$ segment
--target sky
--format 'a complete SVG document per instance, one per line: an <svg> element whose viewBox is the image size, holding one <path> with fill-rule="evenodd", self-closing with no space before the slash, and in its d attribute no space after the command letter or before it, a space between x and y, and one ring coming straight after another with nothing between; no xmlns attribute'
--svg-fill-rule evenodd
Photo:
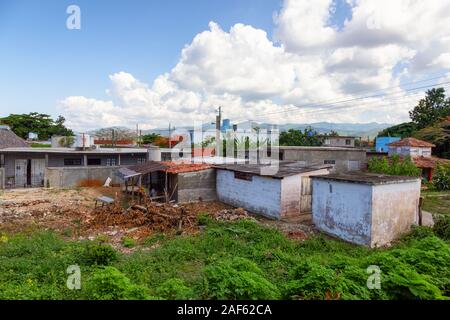
<svg viewBox="0 0 450 320"><path fill-rule="evenodd" d="M236 122L247 120L276 123L341 122L377 122L398 123L408 119L408 112L432 85L448 86L450 65L450 1L378 0L168 0L164 1L48 0L44 1L0 0L0 116L16 113L39 112L66 117L68 126L79 131L111 126L141 127L147 129L167 126L169 122L178 126L214 121L217 106L222 106L224 117ZM80 8L80 29L68 29L66 23L72 14L65 12L70 4Z"/></svg>

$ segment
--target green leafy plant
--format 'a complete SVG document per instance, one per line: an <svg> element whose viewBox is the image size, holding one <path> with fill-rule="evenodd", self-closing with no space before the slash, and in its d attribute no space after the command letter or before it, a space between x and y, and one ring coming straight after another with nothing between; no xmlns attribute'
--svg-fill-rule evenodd
<svg viewBox="0 0 450 320"><path fill-rule="evenodd" d="M116 251L110 245L101 243L89 243L86 248L85 255L85 259L89 265L97 265L104 266L108 265L117 260L118 256Z"/></svg>
<svg viewBox="0 0 450 320"><path fill-rule="evenodd" d="M124 237L122 240L122 245L127 248L131 248L135 246L136 245L136 241L132 238L128 237Z"/></svg>
<svg viewBox="0 0 450 320"><path fill-rule="evenodd" d="M433 187L437 190L439 191L450 190L450 164L444 165L438 164L435 171L433 178Z"/></svg>
<svg viewBox="0 0 450 320"><path fill-rule="evenodd" d="M186 286L185 282L181 279L177 278L173 278L167 280L160 285L156 290L156 294L160 297L165 299L176 300L184 300L189 299L193 297L193 290Z"/></svg>
<svg viewBox="0 0 450 320"><path fill-rule="evenodd" d="M117 269L108 265L107 267L96 270L92 276L87 280L85 294L88 299L103 300L137 300L150 299L150 296L146 287L137 285L132 283L129 278L128 278Z"/></svg>
<svg viewBox="0 0 450 320"><path fill-rule="evenodd" d="M401 161L399 155L393 155L390 164L386 157L379 158L375 157L370 158L368 162L368 171L374 173L386 174L390 175L413 176L420 176L421 172L419 168L415 166L410 157L407 157Z"/></svg>
<svg viewBox="0 0 450 320"><path fill-rule="evenodd" d="M450 216L446 215L441 215L435 218L435 223L433 227L433 231L434 231L436 235L445 240L450 241Z"/></svg>

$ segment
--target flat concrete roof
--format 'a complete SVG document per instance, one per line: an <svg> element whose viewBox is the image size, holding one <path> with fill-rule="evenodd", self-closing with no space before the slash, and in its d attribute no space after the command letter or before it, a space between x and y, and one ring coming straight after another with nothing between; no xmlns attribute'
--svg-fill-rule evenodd
<svg viewBox="0 0 450 320"><path fill-rule="evenodd" d="M281 150L294 150L315 151L343 151L362 152L366 152L366 150L361 148L349 147L330 147L320 146L316 147L306 146L279 146L280 151Z"/></svg>
<svg viewBox="0 0 450 320"><path fill-rule="evenodd" d="M402 176L396 176L380 174L369 173L361 172L353 172L351 173L338 173L326 175L311 176L312 179L329 180L343 182L356 183L372 185L387 184L399 183L417 181L420 179L418 177Z"/></svg>
<svg viewBox="0 0 450 320"><path fill-rule="evenodd" d="M72 148L47 148L18 147L14 148L10 148L0 149L0 153L48 153L71 154L119 154L142 153L147 153L149 150L142 148L99 148L91 150L79 150Z"/></svg>
<svg viewBox="0 0 450 320"><path fill-rule="evenodd" d="M268 176L281 179L282 178L299 174L303 173L312 172L324 169L330 168L333 166L308 166L310 167L301 166L301 163L297 161L279 161L277 170L272 174L262 174L262 169L271 167L270 165L262 164L229 164L217 165L213 166L217 169L245 173L262 176Z"/></svg>

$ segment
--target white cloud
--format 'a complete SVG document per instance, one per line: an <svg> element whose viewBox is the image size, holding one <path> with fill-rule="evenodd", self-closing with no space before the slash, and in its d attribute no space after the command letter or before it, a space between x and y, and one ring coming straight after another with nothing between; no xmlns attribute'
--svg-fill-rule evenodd
<svg viewBox="0 0 450 320"><path fill-rule="evenodd" d="M401 98L404 92L394 98L378 99L349 104L350 110L333 111L334 106L323 105L298 111L293 105L301 106L325 101L329 102L355 97L357 92L377 90L398 85L401 79L414 79L420 74L423 78L428 73L450 67L450 4L439 0L420 1L408 0L348 0L353 14L339 30L330 23L334 6L332 0L286 0L281 10L275 17L274 43L264 30L238 23L226 31L214 22L210 22L209 29L196 35L191 43L183 48L179 61L173 69L155 79L152 84L143 83L129 73L119 72L111 75L110 100L104 101L82 97L68 97L59 103L72 128L84 129L113 125L133 126L139 122L144 128L167 126L169 122L176 125L190 125L195 121L213 122L215 110L219 105L224 107L225 116L235 120L251 119L273 123L327 121L381 121L396 122L406 120L410 109L419 96Z"/></svg>

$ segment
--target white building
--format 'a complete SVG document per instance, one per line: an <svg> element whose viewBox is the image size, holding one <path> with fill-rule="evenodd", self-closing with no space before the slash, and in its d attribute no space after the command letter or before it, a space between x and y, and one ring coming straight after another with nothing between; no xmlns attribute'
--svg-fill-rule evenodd
<svg viewBox="0 0 450 320"><path fill-rule="evenodd" d="M251 212L275 219L279 219L291 216L309 215L311 211L311 184L310 175L320 175L329 173L330 167L302 167L296 162L280 162L279 167L273 172L264 172L270 167L263 165L241 164L231 164L217 165L216 186L218 200L236 207L241 207Z"/></svg>
<svg viewBox="0 0 450 320"><path fill-rule="evenodd" d="M387 245L404 233L410 230L411 225L418 223L418 209L421 183L419 178L413 177L392 176L363 173L349 173L345 174L333 174L325 176L312 176L312 209L313 221L317 228L324 232L350 242L371 247L375 247Z"/></svg>
<svg viewBox="0 0 450 320"><path fill-rule="evenodd" d="M389 149L388 152L390 157L391 156L396 154L402 156L419 157L423 156L424 157L431 157L431 153L432 149L436 145L424 141L413 138L406 138L399 141L393 142L388 145Z"/></svg>

